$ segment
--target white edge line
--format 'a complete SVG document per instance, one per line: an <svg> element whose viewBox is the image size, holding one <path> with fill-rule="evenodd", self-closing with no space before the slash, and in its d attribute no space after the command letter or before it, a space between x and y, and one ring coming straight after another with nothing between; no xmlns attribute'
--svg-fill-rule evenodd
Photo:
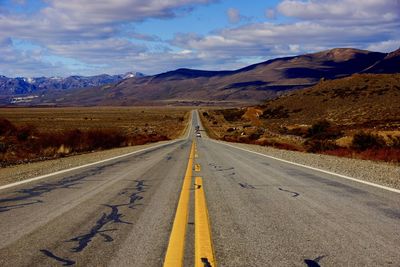
<svg viewBox="0 0 400 267"><path fill-rule="evenodd" d="M208 139L211 140L211 141L217 143L232 147L241 150L259 155L279 161L306 168L309 169L314 170L328 174L340 177L349 180L357 182L375 187L397 193L400 193L400 190L393 188L381 185L366 181L339 174L329 171L313 167L306 165L293 162L275 157L264 154L246 149L242 148L223 142L214 140L210 138Z"/></svg>
<svg viewBox="0 0 400 267"><path fill-rule="evenodd" d="M62 170L47 174L31 178L21 181L13 183L0 186L0 190L17 186L23 184L28 183L46 178L48 177L57 175L65 173L83 168L88 167L106 162L140 153L149 150L173 144L183 140L188 139L192 126L192 117L191 115L189 122L190 125L184 138L179 139L171 141L170 142L154 146L124 154L110 158L91 163L78 166L67 169Z"/></svg>

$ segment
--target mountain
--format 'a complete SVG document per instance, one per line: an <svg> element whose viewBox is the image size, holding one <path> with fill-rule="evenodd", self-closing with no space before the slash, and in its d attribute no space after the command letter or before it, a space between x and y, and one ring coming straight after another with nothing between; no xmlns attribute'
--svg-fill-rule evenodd
<svg viewBox="0 0 400 267"><path fill-rule="evenodd" d="M130 72L119 75L109 75L105 74L93 76L70 76L65 78L57 77L46 77L24 78L25 77L9 78L4 76L0 76L0 95L5 96L31 94L31 93L55 90L65 90L79 88L102 86L102 85L115 83L127 78L140 77L144 77L144 74L140 73L134 73Z"/></svg>
<svg viewBox="0 0 400 267"><path fill-rule="evenodd" d="M28 94L36 91L37 88L28 79L24 78L9 78L5 76L0 76L0 94L3 95L9 95Z"/></svg>
<svg viewBox="0 0 400 267"><path fill-rule="evenodd" d="M321 80L328 80L351 76L356 73L389 73L398 72L398 50L389 54L349 48L337 48L335 49L309 54L274 59L231 71L211 71L187 69L183 68L151 76L142 76L128 77L115 83L96 87L53 92L42 97L35 98L30 104L62 105L66 106L80 105L84 106L101 105L119 105L172 104L176 105L199 104L216 105L227 104L231 105L239 102L243 104L259 103L263 100L276 97L288 91L313 86Z"/></svg>
<svg viewBox="0 0 400 267"><path fill-rule="evenodd" d="M399 49L395 51L390 53L383 59L377 62L372 66L366 69L364 72L369 73L399 73L400 71L400 47Z"/></svg>

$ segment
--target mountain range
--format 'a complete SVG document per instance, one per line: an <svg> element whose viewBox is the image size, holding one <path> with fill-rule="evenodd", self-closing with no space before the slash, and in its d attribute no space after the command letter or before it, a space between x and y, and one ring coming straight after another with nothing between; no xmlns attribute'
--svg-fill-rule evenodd
<svg viewBox="0 0 400 267"><path fill-rule="evenodd" d="M0 76L0 95L22 95L34 93L39 91L52 90L66 90L70 89L92 87L119 82L124 79L136 77L142 77L145 75L141 73L133 73L129 72L121 75L111 75L105 74L93 76L70 76L65 78L59 77L37 77L31 78L21 77L11 78L4 76Z"/></svg>
<svg viewBox="0 0 400 267"><path fill-rule="evenodd" d="M240 102L244 104L257 103L266 99L275 97L287 91L313 86L322 80L329 80L346 77L359 73L371 73L380 74L400 72L400 49L390 53L382 53L350 48L338 48L311 54L273 59L232 71L208 71L188 69L179 69L151 76L131 77L106 84L88 88L77 88L69 90L63 90L57 89L27 101L29 105L82 106L105 105L119 105L172 104L176 105L183 104L231 104ZM5 105L4 98L1 102Z"/></svg>

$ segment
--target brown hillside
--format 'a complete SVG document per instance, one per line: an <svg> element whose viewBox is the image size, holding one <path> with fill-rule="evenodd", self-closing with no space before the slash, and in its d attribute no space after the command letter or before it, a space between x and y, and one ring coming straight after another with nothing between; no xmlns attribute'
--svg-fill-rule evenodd
<svg viewBox="0 0 400 267"><path fill-rule="evenodd" d="M388 125L400 124L400 74L357 74L350 77L334 80L321 81L316 85L310 88L296 91L289 94L268 102L262 106L263 112L261 118L270 124L276 125L285 124L310 124L322 119L326 119L341 125L353 125L372 124L376 127Z"/></svg>

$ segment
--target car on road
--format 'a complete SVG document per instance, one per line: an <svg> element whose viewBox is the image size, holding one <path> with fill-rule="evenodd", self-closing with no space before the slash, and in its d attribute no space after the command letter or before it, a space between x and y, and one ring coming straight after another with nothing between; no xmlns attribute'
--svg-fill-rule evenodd
<svg viewBox="0 0 400 267"><path fill-rule="evenodd" d="M200 132L197 132L196 135L196 137L201 137L201 136Z"/></svg>

